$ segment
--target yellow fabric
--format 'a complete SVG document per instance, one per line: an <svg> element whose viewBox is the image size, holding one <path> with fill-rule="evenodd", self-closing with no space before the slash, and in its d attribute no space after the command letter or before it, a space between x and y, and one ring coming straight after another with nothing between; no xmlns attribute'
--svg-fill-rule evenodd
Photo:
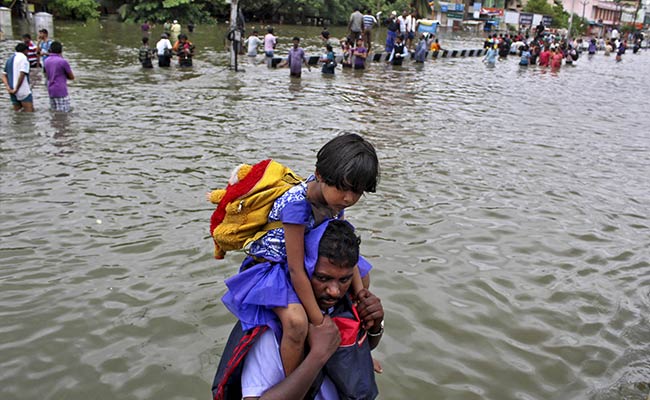
<svg viewBox="0 0 650 400"><path fill-rule="evenodd" d="M272 160L267 167L262 177L252 190L226 206L226 214L223 221L216 227L212 233L216 246L215 251L215 258L223 258L223 253L228 251L241 249L258 239L271 230L282 226L281 222L268 223L268 215L276 199L303 180L287 167ZM211 194L211 199L218 197Z"/></svg>

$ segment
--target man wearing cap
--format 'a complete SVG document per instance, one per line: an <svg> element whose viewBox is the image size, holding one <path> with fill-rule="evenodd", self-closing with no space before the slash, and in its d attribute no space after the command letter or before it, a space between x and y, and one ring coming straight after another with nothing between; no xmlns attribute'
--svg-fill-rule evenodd
<svg viewBox="0 0 650 400"><path fill-rule="evenodd" d="M167 33L163 33L160 40L156 44L157 53L158 57L158 63L159 67L169 67L172 55L172 45L168 37Z"/></svg>
<svg viewBox="0 0 650 400"><path fill-rule="evenodd" d="M22 42L16 45L15 50L15 54L10 57L6 62L1 78L10 97L14 111L34 112L33 99L29 81L30 64L27 58L28 46Z"/></svg>
<svg viewBox="0 0 650 400"><path fill-rule="evenodd" d="M178 22L178 20L174 20L172 25L171 26L170 30L171 34L171 41L172 43L176 43L181 33L181 26Z"/></svg>

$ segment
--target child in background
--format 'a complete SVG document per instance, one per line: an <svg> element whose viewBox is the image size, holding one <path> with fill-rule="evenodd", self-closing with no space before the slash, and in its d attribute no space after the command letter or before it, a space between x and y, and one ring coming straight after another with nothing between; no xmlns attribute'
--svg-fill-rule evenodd
<svg viewBox="0 0 650 400"><path fill-rule="evenodd" d="M141 63L143 68L153 68L152 60L153 52L149 45L149 37L142 37L142 46L139 50L138 58Z"/></svg>
<svg viewBox="0 0 650 400"><path fill-rule="evenodd" d="M328 43L326 46L326 52L320 60L323 64L322 69L322 74L334 74L336 66L335 57L332 46Z"/></svg>
<svg viewBox="0 0 650 400"><path fill-rule="evenodd" d="M365 62L368 55L368 49L364 47L364 43L363 39L357 39L356 43L356 47L351 51L354 56L354 70L360 70L365 69Z"/></svg>
<svg viewBox="0 0 650 400"><path fill-rule="evenodd" d="M340 40L343 56L342 64L343 68L350 68L352 67L351 56L351 47L350 43L348 39L345 38Z"/></svg>
<svg viewBox="0 0 650 400"><path fill-rule="evenodd" d="M283 331L280 349L284 369L287 376L299 365L304 354L304 345L308 329L308 322L319 326L324 318L315 298L304 265L304 235L327 219L342 219L344 209L355 204L364 192L374 192L379 174L378 160L375 150L371 144L357 134L347 134L332 139L318 152L315 174L289 190L275 201L268 218L269 223L281 220L283 227L271 230L264 236L252 244L238 274L225 281L228 289L222 300L225 305L241 322L244 330L274 322L277 314ZM367 275L370 265L360 257L359 264L354 269L352 287L355 295L368 285Z"/></svg>

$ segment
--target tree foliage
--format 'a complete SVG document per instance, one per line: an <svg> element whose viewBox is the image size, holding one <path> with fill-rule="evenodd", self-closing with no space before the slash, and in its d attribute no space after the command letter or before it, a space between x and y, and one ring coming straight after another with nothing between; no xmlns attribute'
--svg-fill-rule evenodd
<svg viewBox="0 0 650 400"><path fill-rule="evenodd" d="M224 0L211 1L207 0L128 0L118 9L122 19L129 21L143 21L148 20L154 22L163 22L168 20L179 19L187 21L202 22L204 23L210 21L213 16L226 14L228 6L226 5Z"/></svg>
<svg viewBox="0 0 650 400"><path fill-rule="evenodd" d="M48 4L54 14L64 18L83 20L93 19L99 17L98 4L95 0L56 0Z"/></svg>
<svg viewBox="0 0 650 400"><path fill-rule="evenodd" d="M557 28L568 28L569 14L564 9L561 2L557 2L553 5L548 4L545 0L529 0L527 4L524 8L525 12L540 14L550 16L552 17L552 22L551 26Z"/></svg>

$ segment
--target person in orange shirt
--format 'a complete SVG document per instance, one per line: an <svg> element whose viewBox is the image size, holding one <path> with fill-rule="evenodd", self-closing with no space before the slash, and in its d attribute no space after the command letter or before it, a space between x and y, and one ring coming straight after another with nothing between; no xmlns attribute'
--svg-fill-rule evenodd
<svg viewBox="0 0 650 400"><path fill-rule="evenodd" d="M442 50L441 49L441 45L440 47L439 41L438 39L434 39L436 40L431 44L430 49L433 52Z"/></svg>
<svg viewBox="0 0 650 400"><path fill-rule="evenodd" d="M177 55L180 67L192 67L192 59L194 52L194 45L190 42L185 34L180 34L178 38L172 49Z"/></svg>

